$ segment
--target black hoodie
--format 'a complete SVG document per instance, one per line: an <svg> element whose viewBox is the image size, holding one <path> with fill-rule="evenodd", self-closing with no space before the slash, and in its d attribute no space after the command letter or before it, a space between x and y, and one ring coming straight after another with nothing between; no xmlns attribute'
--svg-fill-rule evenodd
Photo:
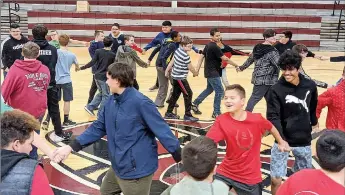
<svg viewBox="0 0 345 195"><path fill-rule="evenodd" d="M1 50L2 52L2 53L1 57L4 68L10 68L13 64L15 60L23 58L22 57L22 49L25 43L27 43L29 40L25 37L22 35L20 40L18 40L10 36L6 39L3 41Z"/></svg>
<svg viewBox="0 0 345 195"><path fill-rule="evenodd" d="M278 41L276 43L274 46L279 52L280 55L285 52L285 51L290 50L297 44L291 40L290 40L285 44L284 44ZM313 57L316 55L313 52L309 51L308 52L308 53L306 57Z"/></svg>
<svg viewBox="0 0 345 195"><path fill-rule="evenodd" d="M278 83L271 87L267 95L267 119L272 122L275 127L277 128L284 140L288 142L291 147L298 147L308 146L311 144L312 136L311 137L312 126L316 125L318 122L316 115L317 99L318 94L316 84L312 80L306 79L303 75L299 74L300 83L296 86L286 81L283 76L279 79Z"/></svg>
<svg viewBox="0 0 345 195"><path fill-rule="evenodd" d="M20 153L13 151L1 149L1 181L5 175L20 161L23 159L27 158L31 158L26 154L24 153Z"/></svg>
<svg viewBox="0 0 345 195"><path fill-rule="evenodd" d="M34 39L32 41L40 46L40 54L37 60L41 61L43 65L47 66L49 68L51 80L49 86L54 86L56 85L55 76L55 69L57 62L58 57L57 50L54 46L50 45L47 40L38 40Z"/></svg>

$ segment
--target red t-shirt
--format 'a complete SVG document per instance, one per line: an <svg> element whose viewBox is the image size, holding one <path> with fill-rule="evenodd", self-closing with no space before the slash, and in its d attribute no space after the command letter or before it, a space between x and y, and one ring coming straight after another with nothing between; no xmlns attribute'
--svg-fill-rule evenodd
<svg viewBox="0 0 345 195"><path fill-rule="evenodd" d="M32 185L31 195L54 195L52 189L49 184L49 181L42 167L41 166L37 166L36 170L35 170L33 178Z"/></svg>
<svg viewBox="0 0 345 195"><path fill-rule="evenodd" d="M323 173L321 170L311 169L305 169L296 173L291 176L280 186L278 190L277 195L297 195L295 194L302 195L345 195L345 187L336 182Z"/></svg>
<svg viewBox="0 0 345 195"><path fill-rule="evenodd" d="M229 113L225 113L217 117L216 121L209 131L206 136L212 139L216 142L223 140L227 142L226 155L224 159L217 169L217 173L227 177L233 180L252 185L262 182L261 171L260 151L261 145L261 139L266 130L271 130L272 126L271 122L265 119L259 114L254 114L247 111L247 118L243 121L238 121L232 118Z"/></svg>

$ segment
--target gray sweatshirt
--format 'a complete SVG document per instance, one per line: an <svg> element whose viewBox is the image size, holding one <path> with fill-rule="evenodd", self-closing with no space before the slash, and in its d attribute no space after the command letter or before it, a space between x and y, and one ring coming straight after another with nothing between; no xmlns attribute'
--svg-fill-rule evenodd
<svg viewBox="0 0 345 195"><path fill-rule="evenodd" d="M131 66L134 72L134 75L136 79L136 64L137 64L142 67L147 68L148 66L148 64L142 60L141 60L137 54L133 49L126 45L122 45L118 47L117 53L115 58L115 62L119 62L127 64Z"/></svg>
<svg viewBox="0 0 345 195"><path fill-rule="evenodd" d="M214 180L211 184L205 181L197 181L188 176L185 176L180 182L176 184L171 186L162 193L161 195L230 195L233 193L229 192L229 187L223 182L218 180Z"/></svg>

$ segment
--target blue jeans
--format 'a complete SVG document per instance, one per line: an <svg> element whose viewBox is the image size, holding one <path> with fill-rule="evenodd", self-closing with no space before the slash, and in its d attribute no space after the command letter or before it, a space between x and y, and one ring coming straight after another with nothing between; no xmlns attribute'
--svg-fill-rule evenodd
<svg viewBox="0 0 345 195"><path fill-rule="evenodd" d="M213 106L214 108L213 113L218 114L222 113L221 112L220 109L221 99L223 98L224 94L224 89L222 85L221 77L216 77L214 78L207 78L207 88L195 99L193 103L194 105L198 105L202 103L202 101L214 91L215 91L214 103Z"/></svg>
<svg viewBox="0 0 345 195"><path fill-rule="evenodd" d="M109 88L105 81L95 79L96 84L99 92L87 106L88 109L92 111L94 110L100 105L100 110L102 109L106 101L110 94Z"/></svg>

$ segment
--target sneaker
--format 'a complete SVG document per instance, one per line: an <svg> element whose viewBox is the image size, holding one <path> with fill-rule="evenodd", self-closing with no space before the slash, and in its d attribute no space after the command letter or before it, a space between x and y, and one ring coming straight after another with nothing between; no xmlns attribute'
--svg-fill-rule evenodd
<svg viewBox="0 0 345 195"><path fill-rule="evenodd" d="M163 105L156 105L157 108L163 108L165 106Z"/></svg>
<svg viewBox="0 0 345 195"><path fill-rule="evenodd" d="M74 126L78 123L72 121L68 119L67 121L64 121L62 126L65 127L69 127Z"/></svg>
<svg viewBox="0 0 345 195"><path fill-rule="evenodd" d="M150 93L151 92L159 88L159 87L155 85L151 87L149 89Z"/></svg>
<svg viewBox="0 0 345 195"><path fill-rule="evenodd" d="M94 110L89 110L87 106L84 107L84 108L86 112L88 112L91 116L95 116L94 112L92 111Z"/></svg>
<svg viewBox="0 0 345 195"><path fill-rule="evenodd" d="M222 114L220 113L213 113L212 115L212 119L213 117L214 119L220 115Z"/></svg>
<svg viewBox="0 0 345 195"><path fill-rule="evenodd" d="M174 107L177 108L180 106L176 103Z"/></svg>
<svg viewBox="0 0 345 195"><path fill-rule="evenodd" d="M72 132L62 132L62 134L60 135L56 135L54 131L53 133L51 133L49 137L50 137L50 139L56 143L69 140L71 138L72 134Z"/></svg>
<svg viewBox="0 0 345 195"><path fill-rule="evenodd" d="M166 112L164 118L167 119L178 119L181 117L173 113L170 113Z"/></svg>
<svg viewBox="0 0 345 195"><path fill-rule="evenodd" d="M192 109L194 113L195 114L199 115L203 113L199 110L198 105L192 104Z"/></svg>
<svg viewBox="0 0 345 195"><path fill-rule="evenodd" d="M191 115L184 115L184 121L190 121L195 122L199 120L199 118L194 117Z"/></svg>
<svg viewBox="0 0 345 195"><path fill-rule="evenodd" d="M49 121L43 121L42 124L42 130L48 131L49 125Z"/></svg>

